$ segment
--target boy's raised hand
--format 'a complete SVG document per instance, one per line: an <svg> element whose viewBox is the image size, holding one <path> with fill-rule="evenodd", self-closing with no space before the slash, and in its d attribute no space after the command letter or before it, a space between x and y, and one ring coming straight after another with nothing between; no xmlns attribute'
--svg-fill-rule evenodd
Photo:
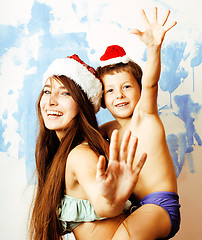
<svg viewBox="0 0 202 240"><path fill-rule="evenodd" d="M143 32L137 29L133 29L129 32L132 34L136 34L139 38L139 39L145 43L147 47L152 46L161 46L162 43L165 35L167 31L168 31L178 23L175 20L173 23L169 24L167 24L167 21L170 14L170 10L167 10L167 11L164 17L160 23L158 20L157 7L155 7L153 11L153 20L151 21L149 21L146 15L144 10L141 10L141 13L142 17L145 27L145 31Z"/></svg>
<svg viewBox="0 0 202 240"><path fill-rule="evenodd" d="M97 172L96 179L102 196L106 198L112 205L118 206L122 205L124 207L125 202L127 201L133 190L137 182L139 174L146 160L147 156L146 154L143 154L141 158L137 163L135 168L133 164L137 147L137 137L131 136L131 132L129 130L125 132L121 145L119 152L118 145L118 130L114 130L112 134L110 145L110 149L109 160L108 165L106 170L105 167L105 158L102 156L99 157L99 161L97 165Z"/></svg>

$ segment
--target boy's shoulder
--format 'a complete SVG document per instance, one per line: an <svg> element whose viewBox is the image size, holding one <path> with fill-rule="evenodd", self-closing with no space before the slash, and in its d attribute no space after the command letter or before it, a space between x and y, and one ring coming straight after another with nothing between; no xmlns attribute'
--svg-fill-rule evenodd
<svg viewBox="0 0 202 240"><path fill-rule="evenodd" d="M106 139L110 139L112 133L114 129L116 129L118 126L118 124L116 120L112 120L114 121L107 122L103 124L99 127L99 130L102 136Z"/></svg>

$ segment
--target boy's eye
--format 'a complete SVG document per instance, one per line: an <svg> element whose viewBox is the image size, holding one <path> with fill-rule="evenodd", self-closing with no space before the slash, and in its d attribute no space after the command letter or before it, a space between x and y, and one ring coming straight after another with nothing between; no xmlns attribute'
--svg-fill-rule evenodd
<svg viewBox="0 0 202 240"><path fill-rule="evenodd" d="M106 93L112 93L113 91L113 89L109 89L104 92Z"/></svg>
<svg viewBox="0 0 202 240"><path fill-rule="evenodd" d="M131 85L126 85L122 88L127 89L131 87Z"/></svg>

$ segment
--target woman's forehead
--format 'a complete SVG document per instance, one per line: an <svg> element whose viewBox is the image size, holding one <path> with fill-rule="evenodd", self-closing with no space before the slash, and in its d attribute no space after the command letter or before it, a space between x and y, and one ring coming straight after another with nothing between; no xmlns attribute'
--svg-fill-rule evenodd
<svg viewBox="0 0 202 240"><path fill-rule="evenodd" d="M49 86L52 87L56 86L65 88L64 84L58 79L53 77L49 77L51 78L48 78L45 84L45 86Z"/></svg>

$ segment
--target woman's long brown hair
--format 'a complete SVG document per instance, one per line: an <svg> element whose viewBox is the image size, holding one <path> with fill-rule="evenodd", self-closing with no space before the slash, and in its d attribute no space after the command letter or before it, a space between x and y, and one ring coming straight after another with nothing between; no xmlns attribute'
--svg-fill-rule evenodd
<svg viewBox="0 0 202 240"><path fill-rule="evenodd" d="M72 97L78 104L79 108L79 112L74 119L72 119L65 129L65 136L60 142L55 132L46 128L43 121L40 108L40 101L43 94L43 90L38 99L36 107L38 116L39 128L39 132L36 143L35 157L36 161L37 186L30 223L29 231L31 240L57 240L62 239L62 229L57 215L57 211L65 190L65 169L67 157L70 151L76 146L85 140L96 154L107 156L107 150L106 145L101 135L98 130L98 126L93 106L87 98L86 94L81 89L81 88L70 79L65 76L54 76L53 78L61 82L67 89Z"/></svg>

